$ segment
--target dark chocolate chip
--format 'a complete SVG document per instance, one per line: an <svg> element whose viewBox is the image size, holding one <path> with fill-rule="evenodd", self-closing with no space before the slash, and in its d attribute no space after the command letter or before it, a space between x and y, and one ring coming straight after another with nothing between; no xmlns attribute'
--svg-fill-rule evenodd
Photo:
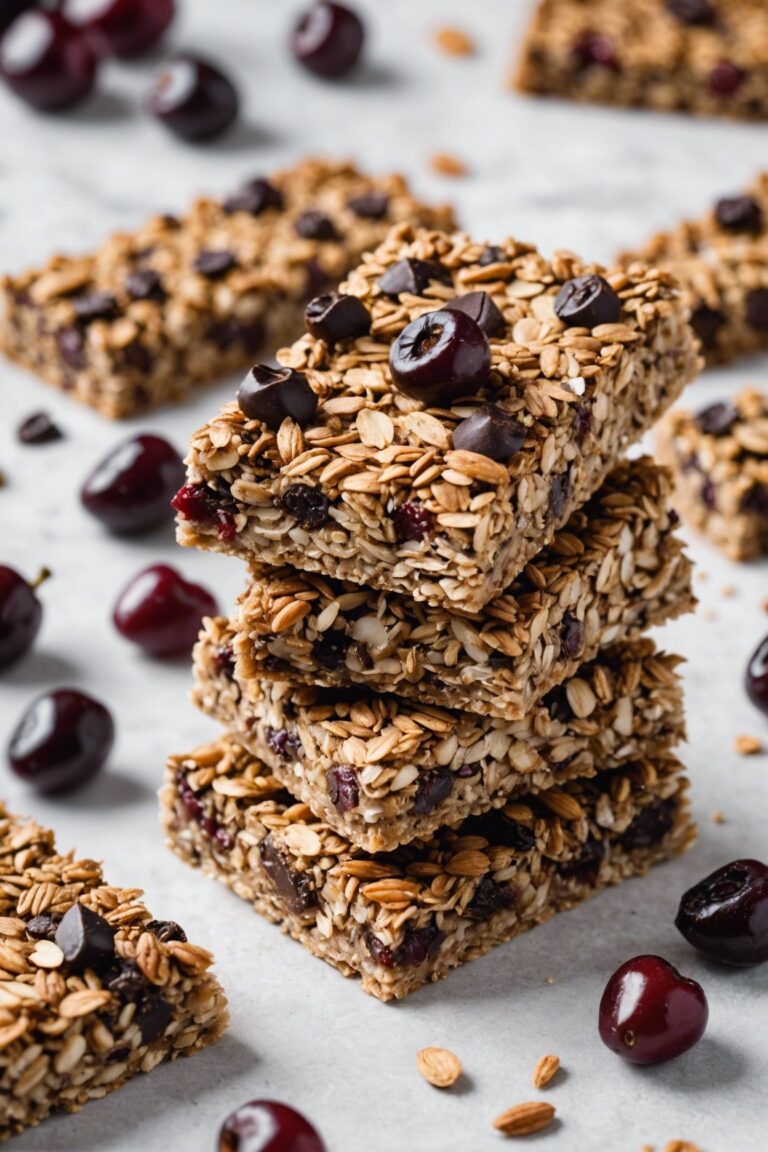
<svg viewBox="0 0 768 1152"><path fill-rule="evenodd" d="M452 280L449 271L439 262L410 258L406 258L389 267L379 279L378 286L385 295L395 298L404 293L421 296L432 280L452 287Z"/></svg>
<svg viewBox="0 0 768 1152"><path fill-rule="evenodd" d="M763 213L760 205L754 198L745 195L718 200L715 208L715 217L719 226L728 232L737 233L756 233L761 230L763 222Z"/></svg>
<svg viewBox="0 0 768 1152"><path fill-rule="evenodd" d="M347 202L347 206L354 214L360 218L378 220L382 219L387 213L389 205L389 197L383 192L371 191L350 198Z"/></svg>
<svg viewBox="0 0 768 1152"><path fill-rule="evenodd" d="M483 407L461 422L453 431L452 442L455 449L476 453L497 461L506 460L522 448L525 440L525 430L512 416L497 405L490 404Z"/></svg>
<svg viewBox="0 0 768 1152"><path fill-rule="evenodd" d="M355 296L332 292L315 298L308 303L304 313L305 325L311 335L331 345L341 341L355 339L369 333L371 324L371 316L360 299Z"/></svg>
<svg viewBox="0 0 768 1152"><path fill-rule="evenodd" d="M756 331L768 331L768 288L758 288L748 292L746 299L746 319L749 326Z"/></svg>
<svg viewBox="0 0 768 1152"><path fill-rule="evenodd" d="M285 367L272 368L258 363L246 375L237 393L237 401L243 414L250 419L263 421L272 431L277 431L285 418L289 417L302 427L310 423L316 414L318 401L304 374Z"/></svg>
<svg viewBox="0 0 768 1152"><path fill-rule="evenodd" d="M114 956L114 942L115 930L105 918L80 903L76 903L66 913L59 924L55 936L55 942L64 954L64 961L73 972L80 972L89 967L96 969L112 960Z"/></svg>
<svg viewBox="0 0 768 1152"><path fill-rule="evenodd" d="M29 938L35 940L43 940L53 941L55 936L59 920L48 914L41 914L31 919L26 925L26 933Z"/></svg>
<svg viewBox="0 0 768 1152"><path fill-rule="evenodd" d="M73 301L76 317L80 323L86 324L99 319L110 319L115 317L118 311L117 301L114 296L105 292L95 291L77 298Z"/></svg>
<svg viewBox="0 0 768 1152"><path fill-rule="evenodd" d="M237 262L233 253L226 250L202 250L193 262L193 268L201 275L209 279L216 279L224 275L236 266Z"/></svg>
<svg viewBox="0 0 768 1152"><path fill-rule="evenodd" d="M420 778L412 809L414 815L429 815L451 794L453 787L453 775L448 767L442 766L423 773Z"/></svg>
<svg viewBox="0 0 768 1152"><path fill-rule="evenodd" d="M359 801L359 787L356 773L353 767L349 765L339 765L328 769L326 776L329 799L339 813L346 813L358 807Z"/></svg>
<svg viewBox="0 0 768 1152"><path fill-rule="evenodd" d="M464 312L474 320L488 338L500 337L505 331L505 323L503 315L489 294L484 291L474 291L450 300L441 306L445 309Z"/></svg>
<svg viewBox="0 0 768 1152"><path fill-rule="evenodd" d="M162 1035L173 1018L173 1007L159 993L147 991L142 998L134 1019L139 1028L143 1045L148 1045L152 1043Z"/></svg>
<svg viewBox="0 0 768 1152"><path fill-rule="evenodd" d="M577 277L563 284L555 300L555 311L560 320L568 327L581 327L594 328L598 326L617 322L621 312L621 301L606 280L601 276L594 274Z"/></svg>
<svg viewBox="0 0 768 1152"><path fill-rule="evenodd" d="M271 208L281 210L285 207L282 193L266 179L258 177L249 181L240 189L226 199L223 204L224 210L229 213L240 211L246 212L254 216L258 216L266 210Z"/></svg>
<svg viewBox="0 0 768 1152"><path fill-rule="evenodd" d="M175 941L186 942L187 938L186 934L179 924L173 921L155 920L151 920L146 925L146 930L152 933L162 942Z"/></svg>
<svg viewBox="0 0 768 1152"><path fill-rule="evenodd" d="M345 665L347 652L349 648L350 641L343 631L328 629L315 643L313 647L313 658L318 665L327 670L335 670Z"/></svg>
<svg viewBox="0 0 768 1152"><path fill-rule="evenodd" d="M147 988L147 981L143 974L133 962L124 960L119 960L112 968L105 981L108 989L126 1000L136 1001Z"/></svg>
<svg viewBox="0 0 768 1152"><path fill-rule="evenodd" d="M570 496L570 480L568 474L554 476L550 492L550 510L555 521L561 524Z"/></svg>
<svg viewBox="0 0 768 1152"><path fill-rule="evenodd" d="M574 659L582 653L584 646L584 628L583 623L567 611L563 618L561 629L561 647L563 655L569 659Z"/></svg>
<svg viewBox="0 0 768 1152"><path fill-rule="evenodd" d="M752 513L764 518L768 515L768 489L765 485L755 482L744 494L740 503L740 510Z"/></svg>
<svg viewBox="0 0 768 1152"><path fill-rule="evenodd" d="M722 311L712 308L705 304L701 304L692 311L690 323L704 350L712 352L718 345L720 331L726 321L726 317Z"/></svg>
<svg viewBox="0 0 768 1152"><path fill-rule="evenodd" d="M590 410L584 403L578 402L572 406L573 418L573 438L577 446L581 447L591 429L592 419Z"/></svg>
<svg viewBox="0 0 768 1152"><path fill-rule="evenodd" d="M311 210L302 214L295 222L295 231L298 236L304 239L320 241L328 241L337 240L338 236L333 221L325 214L316 210Z"/></svg>
<svg viewBox="0 0 768 1152"><path fill-rule="evenodd" d="M288 856L278 847L271 833L261 842L259 849L262 865L278 896L293 913L302 914L317 905L317 896L313 879L310 874L297 871L291 867Z"/></svg>
<svg viewBox="0 0 768 1152"><path fill-rule="evenodd" d="M629 850L653 847L659 844L673 827L674 821L674 800L658 800L653 801L637 815L620 838L622 845Z"/></svg>
<svg viewBox="0 0 768 1152"><path fill-rule="evenodd" d="M137 269L127 274L125 281L125 290L133 300L152 300L159 301L165 299L165 293L160 275L152 269Z"/></svg>
<svg viewBox="0 0 768 1152"><path fill-rule="evenodd" d="M728 433L739 418L738 409L730 402L723 402L710 405L696 414L694 420L696 427L704 434L719 437Z"/></svg>
<svg viewBox="0 0 768 1152"><path fill-rule="evenodd" d="M122 363L142 374L148 373L152 366L153 360L152 354L146 346L138 339L133 339L121 351L121 359Z"/></svg>
<svg viewBox="0 0 768 1152"><path fill-rule="evenodd" d="M480 266L485 267L497 263L502 263L507 262L508 258L503 249L498 246L493 245L489 245L485 247L478 260Z"/></svg>
<svg viewBox="0 0 768 1152"><path fill-rule="evenodd" d="M666 0L667 10L680 22L684 24L694 26L698 25L707 26L715 23L717 16L715 7L711 0Z"/></svg>
<svg viewBox="0 0 768 1152"><path fill-rule="evenodd" d="M40 412L28 416L17 428L17 438L21 443L31 445L39 445L60 440L64 437L60 429L46 412Z"/></svg>
<svg viewBox="0 0 768 1152"><path fill-rule="evenodd" d="M59 353L66 366L77 372L83 368L85 359L83 353L85 343L83 333L75 326L60 329L55 337Z"/></svg>
<svg viewBox="0 0 768 1152"><path fill-rule="evenodd" d="M605 843L589 836L578 854L572 860L562 863L558 869L560 877L564 879L574 880L579 884L594 886L598 878L601 866L606 850Z"/></svg>
<svg viewBox="0 0 768 1152"><path fill-rule="evenodd" d="M318 529L327 522L330 517L330 500L319 490L303 484L289 486L276 500L276 504L290 515L301 525L309 529Z"/></svg>

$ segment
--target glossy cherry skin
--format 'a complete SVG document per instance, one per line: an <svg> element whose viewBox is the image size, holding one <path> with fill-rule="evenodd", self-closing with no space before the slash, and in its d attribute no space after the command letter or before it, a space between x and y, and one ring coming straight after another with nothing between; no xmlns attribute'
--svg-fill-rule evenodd
<svg viewBox="0 0 768 1152"><path fill-rule="evenodd" d="M365 35L364 26L356 13L344 5L326 0L317 0L297 21L291 37L291 49L296 59L308 70L326 79L337 78L346 74L354 67L362 51Z"/></svg>
<svg viewBox="0 0 768 1152"><path fill-rule="evenodd" d="M175 0L66 0L63 11L73 24L85 32L96 50L101 54L122 57L139 56L160 40L174 19L176 12Z"/></svg>
<svg viewBox="0 0 768 1152"><path fill-rule="evenodd" d="M35 6L38 0L2 0L0 7L0 36L21 13Z"/></svg>
<svg viewBox="0 0 768 1152"><path fill-rule="evenodd" d="M136 575L121 593L114 610L113 621L120 634L140 647L152 657L165 657L190 651L197 637L203 617L217 615L218 609L216 601L206 589L199 585L188 582L172 567L161 564L147 568Z"/></svg>
<svg viewBox="0 0 768 1152"><path fill-rule="evenodd" d="M201 58L187 54L173 57L157 77L150 95L149 106L153 115L175 135L190 142L202 142L220 136L236 119L239 109L239 95L233 84L216 66Z"/></svg>
<svg viewBox="0 0 768 1152"><path fill-rule="evenodd" d="M474 395L486 381L491 367L490 343L479 325L467 313L444 309L426 314L409 323L393 343L390 352L390 367L394 384L399 391L428 405L447 406L456 398Z"/></svg>
<svg viewBox="0 0 768 1152"><path fill-rule="evenodd" d="M680 1056L696 1044L704 1033L708 1018L708 1005L703 989L696 981L682 976L673 966L659 956L643 955L626 962L611 977L602 996L599 1011L599 1033L606 1046L629 1062L642 1065L659 1063Z"/></svg>
<svg viewBox="0 0 768 1152"><path fill-rule="evenodd" d="M57 11L35 10L21 14L7 30L0 42L0 75L19 98L41 111L53 111L74 105L89 95L93 87L97 70L97 57L87 38Z"/></svg>
<svg viewBox="0 0 768 1152"><path fill-rule="evenodd" d="M186 476L181 456L166 439L155 435L143 434L124 441L103 458L87 478L81 490L81 501L86 510L111 530L118 533L142 532L172 518L171 501Z"/></svg>
<svg viewBox="0 0 768 1152"><path fill-rule="evenodd" d="M326 1152L324 1143L312 1125L298 1112L287 1105L272 1100L256 1100L248 1103L230 1114L220 1129L218 1147L218 1152Z"/></svg>
<svg viewBox="0 0 768 1152"><path fill-rule="evenodd" d="M768 961L768 866L756 860L741 859L722 866L686 892L682 897L675 925L692 946L717 961L736 966L751 966Z"/></svg>
<svg viewBox="0 0 768 1152"><path fill-rule="evenodd" d="M0 669L8 667L24 656L32 646L40 628L43 612L42 605L35 593L34 589L20 574L10 567L0 564Z"/></svg>
<svg viewBox="0 0 768 1152"><path fill-rule="evenodd" d="M8 761L14 773L31 784L39 791L48 794L64 793L80 787L98 773L107 759L114 743L115 729L111 715L105 706L87 695L73 689L60 689L40 696L28 708L12 735L8 748Z"/></svg>
<svg viewBox="0 0 768 1152"><path fill-rule="evenodd" d="M750 659L745 676L745 686L748 697L755 707L768 716L768 635L761 642Z"/></svg>

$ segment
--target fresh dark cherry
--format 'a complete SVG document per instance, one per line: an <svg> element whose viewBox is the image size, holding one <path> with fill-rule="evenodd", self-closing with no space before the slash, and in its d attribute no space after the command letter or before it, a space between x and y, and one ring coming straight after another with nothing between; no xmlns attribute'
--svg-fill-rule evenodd
<svg viewBox="0 0 768 1152"><path fill-rule="evenodd" d="M314 1127L298 1112L287 1105L271 1100L255 1100L244 1105L228 1116L219 1132L218 1152L325 1152L325 1145Z"/></svg>
<svg viewBox="0 0 768 1152"><path fill-rule="evenodd" d="M28 445L40 445L55 442L64 438L61 430L46 412L37 412L24 419L17 429L17 438L19 442Z"/></svg>
<svg viewBox="0 0 768 1152"><path fill-rule="evenodd" d="M747 73L729 60L721 60L712 69L709 76L709 88L714 95L728 96L735 94L745 81Z"/></svg>
<svg viewBox="0 0 768 1152"><path fill-rule="evenodd" d="M176 12L175 0L65 0L64 12L74 25L86 33L99 53L121 57L131 57L141 55L159 41L174 19Z"/></svg>
<svg viewBox="0 0 768 1152"><path fill-rule="evenodd" d="M592 66L599 66L615 71L620 71L620 65L615 45L612 39L604 34L587 31L578 36L572 45L571 52L573 58L579 68L588 68Z"/></svg>
<svg viewBox="0 0 768 1152"><path fill-rule="evenodd" d="M738 196L720 199L717 203L714 212L717 223L724 230L735 233L756 233L761 230L764 218L761 206L755 199L749 196Z"/></svg>
<svg viewBox="0 0 768 1152"><path fill-rule="evenodd" d="M197 637L204 616L216 616L218 609L216 601L206 589L199 585L188 582L172 567L161 564L147 568L135 576L121 593L114 610L113 619L116 629L127 639L135 643L151 656L164 657L190 651Z"/></svg>
<svg viewBox="0 0 768 1152"><path fill-rule="evenodd" d="M747 694L752 704L768 716L768 635L760 643L750 659L745 676L745 686Z"/></svg>
<svg viewBox="0 0 768 1152"><path fill-rule="evenodd" d="M239 113L239 96L236 88L226 75L212 63L191 54L182 54L172 58L155 80L149 101L149 107L154 116L175 135L190 142L202 142L218 137L231 126Z"/></svg>
<svg viewBox="0 0 768 1152"><path fill-rule="evenodd" d="M667 0L666 5L668 11L680 22L687 25L712 25L716 20L716 10L712 0Z"/></svg>
<svg viewBox="0 0 768 1152"><path fill-rule="evenodd" d="M720 402L708 406L697 413L694 418L695 425L703 434L718 437L727 434L739 418L739 413L734 404L730 402Z"/></svg>
<svg viewBox="0 0 768 1152"><path fill-rule="evenodd" d="M455 398L475 395L488 378L491 365L491 353L487 337L477 323L464 312L441 309L418 318L406 326L391 346L389 361L394 384L399 391L428 405L449 406Z"/></svg>
<svg viewBox="0 0 768 1152"><path fill-rule="evenodd" d="M592 328L605 324L615 323L619 318L621 310L620 300L606 280L601 276L594 274L577 277L563 284L555 300L555 311L559 319L568 327L583 327Z"/></svg>
<svg viewBox="0 0 768 1152"><path fill-rule="evenodd" d="M682 897L675 924L687 941L697 949L717 961L736 966L751 966L768 961L768 866L756 860L741 859L722 866L690 889Z"/></svg>
<svg viewBox="0 0 768 1152"><path fill-rule="evenodd" d="M697 982L683 976L663 958L651 955L642 955L626 962L611 977L602 996L599 1011L599 1034L605 1045L631 1063L645 1065L658 1063L680 1056L696 1044L704 1033L708 1018L708 1004L703 990Z"/></svg>
<svg viewBox="0 0 768 1152"><path fill-rule="evenodd" d="M455 429L452 435L452 442L455 449L476 453L497 461L506 460L521 449L525 440L525 430L512 416L497 405L490 404L483 407L461 422Z"/></svg>
<svg viewBox="0 0 768 1152"><path fill-rule="evenodd" d="M171 500L184 480L185 470L180 455L166 439L155 435L142 434L121 443L97 464L84 483L80 495L82 504L88 512L114 532L131 533L144 531L172 517Z"/></svg>
<svg viewBox="0 0 768 1152"><path fill-rule="evenodd" d="M25 655L33 645L41 625L43 612L42 605L36 594L36 589L50 574L45 568L34 583L30 583L11 567L0 565L0 669L8 667Z"/></svg>
<svg viewBox="0 0 768 1152"><path fill-rule="evenodd" d="M3 0L0 10L0 36L20 14L36 6L38 0Z"/></svg>
<svg viewBox="0 0 768 1152"><path fill-rule="evenodd" d="M419 540L430 536L435 529L435 519L431 511L418 501L409 501L398 507L392 514L394 524L397 536L400 541Z"/></svg>
<svg viewBox="0 0 768 1152"><path fill-rule="evenodd" d="M483 291L475 291L457 297L443 305L444 309L464 312L474 320L489 339L502 336L505 331L505 323L503 315L489 294Z"/></svg>
<svg viewBox="0 0 768 1152"><path fill-rule="evenodd" d="M363 23L354 11L344 5L326 0L317 0L314 4L301 15L294 27L291 38L291 49L297 61L310 71L324 78L338 78L348 73L358 61L364 44L365 32Z"/></svg>
<svg viewBox="0 0 768 1152"><path fill-rule="evenodd" d="M56 10L33 10L21 14L6 31L0 43L0 75L17 96L40 111L53 111L74 105L89 95L94 85L97 69L97 57L87 38Z"/></svg>
<svg viewBox="0 0 768 1152"><path fill-rule="evenodd" d="M113 719L105 706L91 697L74 689L59 689L40 696L29 706L12 734L8 747L8 761L13 772L43 793L52 794L67 792L83 785L99 772L108 757L114 742L115 730Z"/></svg>
<svg viewBox="0 0 768 1152"><path fill-rule="evenodd" d="M318 399L303 373L284 367L274 368L258 363L248 372L237 393L238 406L247 418L264 422L273 431L278 431L284 419L290 418L303 428L312 421L317 411Z"/></svg>
<svg viewBox="0 0 768 1152"><path fill-rule="evenodd" d="M344 340L356 339L369 333L371 325L371 316L360 299L355 296L332 292L314 298L307 304L304 315L305 325L311 335L332 345Z"/></svg>

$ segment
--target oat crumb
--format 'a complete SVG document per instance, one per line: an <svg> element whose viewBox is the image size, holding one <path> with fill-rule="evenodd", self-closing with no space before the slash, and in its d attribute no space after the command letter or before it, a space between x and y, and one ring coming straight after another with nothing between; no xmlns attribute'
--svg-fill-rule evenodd
<svg viewBox="0 0 768 1152"><path fill-rule="evenodd" d="M721 810L716 810L711 813L710 818L713 823L721 825L726 823L726 818L724 814Z"/></svg>
<svg viewBox="0 0 768 1152"><path fill-rule="evenodd" d="M454 155L447 153L435 153L430 157L429 162L432 169L439 174L455 177L459 177L467 174L467 168L463 161Z"/></svg>
<svg viewBox="0 0 768 1152"><path fill-rule="evenodd" d="M701 1152L699 1146L691 1142L682 1140L672 1140L665 1145L662 1152Z"/></svg>
<svg viewBox="0 0 768 1152"><path fill-rule="evenodd" d="M748 735L740 735L735 738L734 745L735 751L742 756L752 756L763 752L763 744L758 738Z"/></svg>
<svg viewBox="0 0 768 1152"><path fill-rule="evenodd" d="M550 976L546 976L545 983L549 985L554 985L555 981L554 977Z"/></svg>
<svg viewBox="0 0 768 1152"><path fill-rule="evenodd" d="M721 595L725 598L732 598L736 595L736 591L733 585L724 585L721 590Z"/></svg>
<svg viewBox="0 0 768 1152"><path fill-rule="evenodd" d="M457 27L451 26L445 26L436 30L434 37L435 42L438 48L447 55L462 57L474 55L476 51L475 43L469 35Z"/></svg>
<svg viewBox="0 0 768 1152"><path fill-rule="evenodd" d="M704 583L709 580L709 573L701 569L696 569L696 578L699 582Z"/></svg>

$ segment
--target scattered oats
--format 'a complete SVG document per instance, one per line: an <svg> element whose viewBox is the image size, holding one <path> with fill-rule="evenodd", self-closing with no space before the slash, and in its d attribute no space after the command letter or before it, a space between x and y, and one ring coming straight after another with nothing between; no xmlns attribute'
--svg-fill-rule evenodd
<svg viewBox="0 0 768 1152"><path fill-rule="evenodd" d="M455 1054L446 1049L438 1047L428 1047L418 1052L416 1057L418 1070L429 1083L438 1088L449 1088L461 1077L462 1069L461 1062Z"/></svg>
<svg viewBox="0 0 768 1152"><path fill-rule="evenodd" d="M740 735L735 738L734 745L735 751L742 756L750 756L759 754L763 752L763 744L758 738L748 735Z"/></svg>
<svg viewBox="0 0 768 1152"><path fill-rule="evenodd" d="M493 1122L493 1127L505 1135L512 1137L525 1136L540 1131L549 1126L555 1117L556 1111L551 1104L540 1101L519 1104L510 1108L496 1118Z"/></svg>
<svg viewBox="0 0 768 1152"><path fill-rule="evenodd" d="M556 1075L560 1067L560 1060L557 1055L548 1054L541 1057L537 1063L533 1075L533 1083L535 1088L542 1088L549 1084Z"/></svg>
<svg viewBox="0 0 768 1152"><path fill-rule="evenodd" d="M435 153L430 157L429 162L432 169L439 174L454 177L465 176L468 170L466 164L460 159L453 154L445 153Z"/></svg>
<svg viewBox="0 0 768 1152"><path fill-rule="evenodd" d="M474 55L476 51L475 43L467 33L455 26L443 26L435 31L434 40L438 48L447 55L459 57Z"/></svg>
<svg viewBox="0 0 768 1152"><path fill-rule="evenodd" d="M585 394L586 386L586 380L582 377L575 377L567 380L565 385L571 392L580 397Z"/></svg>

